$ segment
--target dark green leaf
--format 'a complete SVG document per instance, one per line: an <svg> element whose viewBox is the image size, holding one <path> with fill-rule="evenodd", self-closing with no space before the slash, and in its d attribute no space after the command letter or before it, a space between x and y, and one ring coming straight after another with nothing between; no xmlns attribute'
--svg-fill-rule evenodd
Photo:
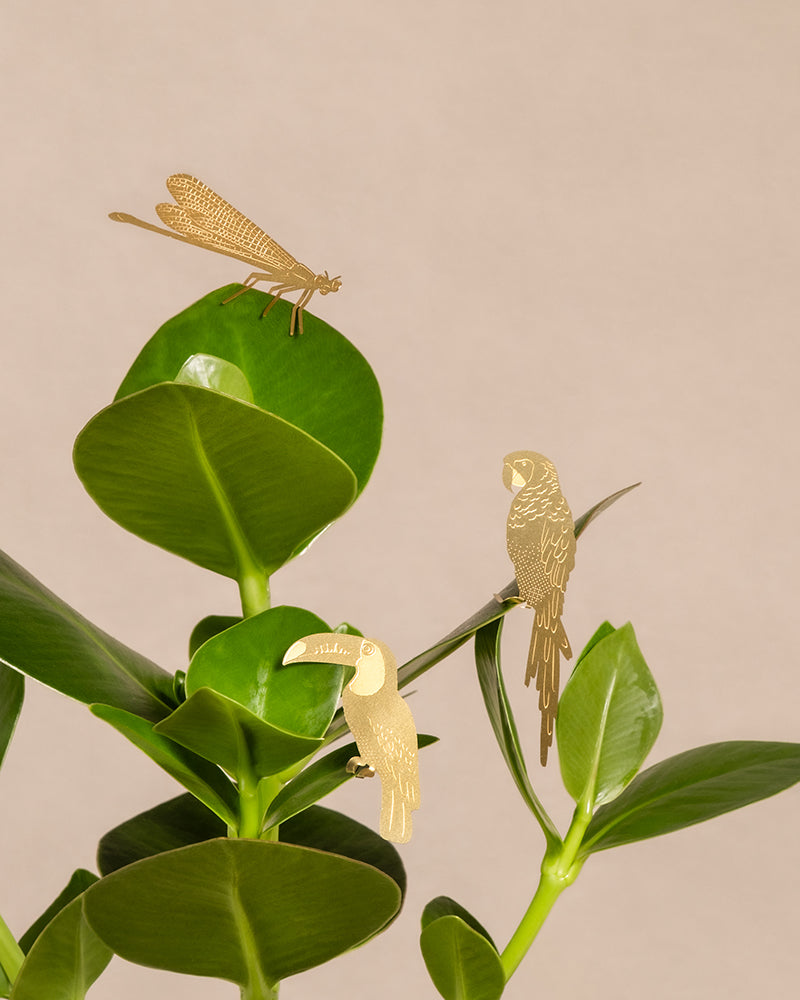
<svg viewBox="0 0 800 1000"><path fill-rule="evenodd" d="M82 1000L88 990L102 973L112 958L112 951L99 939L85 920L82 905L86 896L82 895L74 899L62 909L37 937L28 954L11 992L11 1000ZM103 884L96 881L95 886Z"/></svg>
<svg viewBox="0 0 800 1000"><path fill-rule="evenodd" d="M196 651L208 640L243 620L241 616L230 616L213 615L203 618L194 628L189 639L189 659L193 657Z"/></svg>
<svg viewBox="0 0 800 1000"><path fill-rule="evenodd" d="M88 891L85 898L86 914L93 928L114 951L128 961L176 972L231 980L256 995L284 978L320 964L360 944L386 925L400 906L401 894L395 881L373 867L336 855L287 844L249 840L218 839L182 848L140 861L107 876Z"/></svg>
<svg viewBox="0 0 800 1000"><path fill-rule="evenodd" d="M208 688L200 688L166 719L155 727L154 733L173 741L220 766L238 778L255 775L260 778L280 773L311 754L322 745L322 740L303 737L283 730L266 722L236 702Z"/></svg>
<svg viewBox="0 0 800 1000"><path fill-rule="evenodd" d="M485 928L473 915L457 902L448 896L439 896L430 901L425 907L421 916L421 926L422 930L435 921L446 916L457 916L475 931L483 936L496 950L496 946L491 936Z"/></svg>
<svg viewBox="0 0 800 1000"><path fill-rule="evenodd" d="M181 847L225 836L226 824L216 815L191 794L183 794L160 804L125 821L106 833L98 844L97 861L100 872L105 875L142 859Z"/></svg>
<svg viewBox="0 0 800 1000"><path fill-rule="evenodd" d="M497 619L476 632L475 647L475 658L480 686L491 725L509 771L523 799L542 825L548 840L555 842L560 839L557 831L550 821L532 787L527 770L518 733L503 681L500 663L500 641L503 619Z"/></svg>
<svg viewBox="0 0 800 1000"><path fill-rule="evenodd" d="M771 796L800 781L800 744L756 741L729 741L698 747L664 760L640 774L615 801L597 810L586 832L581 850L584 855L682 829Z"/></svg>
<svg viewBox="0 0 800 1000"><path fill-rule="evenodd" d="M663 714L657 687L640 651L631 625L627 624L598 641L594 635L592 648L581 657L566 685L559 706L556 731L562 778L570 795L590 809L616 797L634 776L652 747L660 728Z"/></svg>
<svg viewBox="0 0 800 1000"><path fill-rule="evenodd" d="M636 483L617 491L596 504L575 520L574 525L574 534L577 539L586 527L603 512L615 503L620 498L639 486L642 483Z"/></svg>
<svg viewBox="0 0 800 1000"><path fill-rule="evenodd" d="M291 304L279 301L264 319L261 314L271 298L259 291L251 290L223 306L219 304L241 287L231 285L214 291L166 323L145 346L128 373L117 394L118 399L158 383L173 380L187 359L198 352L213 355L237 366L248 380L257 406L297 426L332 450L354 471L361 492L369 478L379 450L382 424L382 404L377 380L364 358L342 335L310 313L304 312L304 335L288 337Z"/></svg>
<svg viewBox="0 0 800 1000"><path fill-rule="evenodd" d="M91 711L116 729L218 815L227 825L234 826L238 825L238 797L233 785L218 767L156 731L152 724L129 713L103 705L92 705Z"/></svg>
<svg viewBox="0 0 800 1000"><path fill-rule="evenodd" d="M218 391L253 405L254 401L252 390L243 372L235 365L215 356L206 354L194 354L183 365L174 380L179 383L200 386Z"/></svg>
<svg viewBox="0 0 800 1000"><path fill-rule="evenodd" d="M194 657L187 674L186 689L188 697L201 688L210 688L243 706L259 718L284 731L316 739L323 736L331 720L341 693L343 677L343 666L320 663L283 664L282 660L288 648L298 639L311 634L330 631L330 627L313 613L299 608L283 606L273 608L248 618L207 641Z"/></svg>
<svg viewBox="0 0 800 1000"><path fill-rule="evenodd" d="M84 869L78 869L73 873L68 884L44 912L28 929L19 940L19 945L23 952L27 954L42 931L61 910L84 892L91 885L97 881L97 876Z"/></svg>
<svg viewBox="0 0 800 1000"><path fill-rule="evenodd" d="M265 830L283 822L301 812L333 791L354 776L345 770L347 762L354 756L358 756L358 749L355 743L349 743L330 753L306 767L281 790L271 803L264 824ZM438 738L428 735L418 734L418 745L420 748L436 743Z"/></svg>
<svg viewBox="0 0 800 1000"><path fill-rule="evenodd" d="M24 697L24 676L17 671L0 662L0 763L1 765L11 739L22 707Z"/></svg>
<svg viewBox="0 0 800 1000"><path fill-rule="evenodd" d="M447 897L438 897L423 910L420 946L427 969L436 988L445 1000L498 1000L505 988L505 976L499 955L489 935L478 921L461 906Z"/></svg>
<svg viewBox="0 0 800 1000"><path fill-rule="evenodd" d="M75 468L87 491L109 517L136 535L222 575L238 579L244 571L269 575L352 504L356 491L356 480L348 466L324 445L282 419L243 402L200 387L165 382L121 399L97 414L78 436L74 454Z"/></svg>
<svg viewBox="0 0 800 1000"><path fill-rule="evenodd" d="M403 898L406 890L406 873L399 854L395 847L372 829L339 812L318 806L312 806L281 825L280 830L280 841L339 855L372 866L391 878L398 886Z"/></svg>
<svg viewBox="0 0 800 1000"><path fill-rule="evenodd" d="M0 552L0 660L56 690L84 703L100 702L126 710L147 719L156 720L168 714L172 704L172 677L153 663L100 630L63 602L5 554Z"/></svg>

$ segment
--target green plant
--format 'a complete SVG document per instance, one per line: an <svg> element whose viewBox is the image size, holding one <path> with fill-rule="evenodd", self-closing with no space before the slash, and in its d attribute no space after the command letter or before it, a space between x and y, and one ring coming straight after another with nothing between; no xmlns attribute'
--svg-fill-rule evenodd
<svg viewBox="0 0 800 1000"><path fill-rule="evenodd" d="M5 555L0 560L0 760L7 747L23 702L24 673L85 704L172 776L187 791L109 830L98 845L98 875L79 869L56 900L18 941L0 919L0 995L17 1000L83 997L115 954L146 966L234 981L246 1000L274 998L281 981L365 942L389 926L402 905L407 880L398 852L369 828L317 803L351 777L344 769L356 746L330 746L348 733L338 702L345 668L309 664L282 666L283 654L299 637L333 628L308 609L270 606L270 577L351 506L369 479L380 445L382 406L377 382L365 359L337 332L307 313L303 337L287 337L290 306L280 301L265 320L259 318L267 297L255 290L223 307L232 285L206 297L164 325L141 351L111 403L88 423L75 442L75 468L88 492L111 519L141 537L238 583L242 617L204 617L190 636L188 669L172 675L85 620ZM539 887L518 929L501 954L477 919L447 896L432 901L423 911L421 948L433 981L446 1000L499 997L560 892L573 882L590 853L687 826L779 791L800 779L800 747L794 744L732 743L690 750L637 776L662 721L659 696L630 627L601 626L585 648L564 691L556 730L563 783L576 802L574 821L562 838L532 788L503 682L499 651L503 620L517 594L515 581L447 636L399 668L399 686L404 687L475 636L478 677L492 727L513 779L544 833L546 847ZM577 518L575 536L626 491L620 491ZM360 633L344 622L336 630Z"/></svg>

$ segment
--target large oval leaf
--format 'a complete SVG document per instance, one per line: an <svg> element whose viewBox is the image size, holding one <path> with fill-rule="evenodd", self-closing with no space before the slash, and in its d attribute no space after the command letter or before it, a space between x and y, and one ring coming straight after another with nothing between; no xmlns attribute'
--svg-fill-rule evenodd
<svg viewBox="0 0 800 1000"><path fill-rule="evenodd" d="M615 801L599 809L593 817L585 834L581 850L582 855L665 834L696 824L776 794L800 781L800 744L783 742L729 741L694 748L660 762L639 775Z"/></svg>
<svg viewBox="0 0 800 1000"><path fill-rule="evenodd" d="M98 868L105 875L151 856L220 837L225 834L225 824L191 795L185 794L164 802L124 822L104 835L98 846ZM313 807L281 825L279 838L281 842L338 854L371 865L391 877L405 894L406 876L400 857L395 847L369 828L342 814L322 807Z"/></svg>
<svg viewBox="0 0 800 1000"><path fill-rule="evenodd" d="M274 842L219 839L172 851L133 864L106 877L86 892L86 914L93 928L114 951L128 961L171 971L231 980L252 993L259 988L266 991L280 980L324 962L365 941L390 920L400 906L401 892L394 880L370 865L308 848Z"/></svg>
<svg viewBox="0 0 800 1000"><path fill-rule="evenodd" d="M327 446L352 469L358 481L358 492L364 489L377 457L381 439L382 405L378 382L365 359L348 340L320 319L305 311L305 332L302 336L288 337L291 304L279 301L264 319L260 314L271 299L259 290L250 290L223 307L221 303L241 286L230 285L210 293L163 325L145 346L124 379L117 394L118 399L161 382L172 381L189 357L202 352L229 361L243 371L257 406L293 424Z"/></svg>
<svg viewBox="0 0 800 1000"><path fill-rule="evenodd" d="M74 454L75 468L86 489L106 514L132 533L202 566L229 577L240 578L244 572L271 573L350 506L356 494L356 480L350 468L323 444L279 417L212 390L191 385L165 382L121 399L97 414L77 437Z"/></svg>
<svg viewBox="0 0 800 1000"><path fill-rule="evenodd" d="M505 976L499 955L489 935L478 921L450 897L438 897L426 906L423 912L420 946L427 969L436 988L445 1000L498 1000L505 988Z"/></svg>
<svg viewBox="0 0 800 1000"><path fill-rule="evenodd" d="M172 677L155 664L102 631L80 615L5 554L0 551L0 660L50 687L84 703L101 702L152 720L161 718L168 714L173 703Z"/></svg>
<svg viewBox="0 0 800 1000"><path fill-rule="evenodd" d="M660 728L663 714L657 687L640 651L631 625L627 624L596 641L604 625L591 640L589 651L582 654L562 694L556 725L556 732L562 778L570 795L589 809L615 798L636 773L652 747Z"/></svg>
<svg viewBox="0 0 800 1000"><path fill-rule="evenodd" d="M282 660L287 650L296 640L313 633L330 632L330 627L313 613L300 608L280 606L250 617L207 640L194 656L186 676L186 691L189 696L203 687L211 688L243 706L263 720L283 730L307 737L318 738L323 736L331 720L341 693L344 670L343 666L318 663L282 665Z"/></svg>

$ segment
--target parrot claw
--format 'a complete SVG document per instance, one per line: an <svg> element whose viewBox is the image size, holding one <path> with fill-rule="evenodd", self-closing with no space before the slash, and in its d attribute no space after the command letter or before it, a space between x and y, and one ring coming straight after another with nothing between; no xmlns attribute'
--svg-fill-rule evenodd
<svg viewBox="0 0 800 1000"><path fill-rule="evenodd" d="M374 777L376 772L374 767L360 757L356 756L350 759L346 765L346 771L358 778L369 778Z"/></svg>

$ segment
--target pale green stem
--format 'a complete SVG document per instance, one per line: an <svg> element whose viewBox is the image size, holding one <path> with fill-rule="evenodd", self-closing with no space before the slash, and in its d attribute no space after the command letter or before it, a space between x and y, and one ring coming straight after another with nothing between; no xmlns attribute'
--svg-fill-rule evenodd
<svg viewBox="0 0 800 1000"><path fill-rule="evenodd" d="M0 915L0 963L9 982L14 982L24 961L25 956L3 918Z"/></svg>
<svg viewBox="0 0 800 1000"><path fill-rule="evenodd" d="M238 833L238 837L243 838L257 839L259 835L263 814L261 810L258 787L259 783L257 778L250 771L240 775L238 783L240 820Z"/></svg>
<svg viewBox="0 0 800 1000"><path fill-rule="evenodd" d="M273 987L264 987L259 984L255 984L251 986L245 986L241 988L241 1000L278 1000L280 983L276 983Z"/></svg>
<svg viewBox="0 0 800 1000"><path fill-rule="evenodd" d="M242 570L238 582L243 614L245 618L257 614L270 608L270 594L269 577L257 570Z"/></svg>
<svg viewBox="0 0 800 1000"><path fill-rule="evenodd" d="M546 854L542 864L541 877L534 896L525 914L501 956L501 962L507 981L525 956L560 894L573 883L580 871L583 863L576 860L582 839L591 817L591 811L579 805L576 809L568 832L560 849Z"/></svg>

